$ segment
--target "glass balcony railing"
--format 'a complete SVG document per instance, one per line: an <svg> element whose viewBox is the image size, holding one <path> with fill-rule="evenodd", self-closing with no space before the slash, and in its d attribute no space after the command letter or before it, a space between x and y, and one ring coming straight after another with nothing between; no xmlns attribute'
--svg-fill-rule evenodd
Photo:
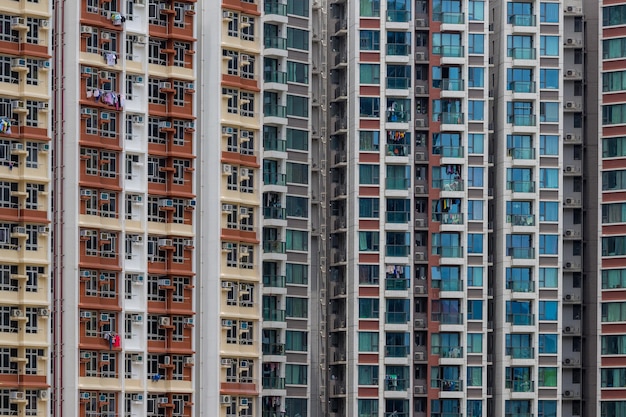
<svg viewBox="0 0 626 417"><path fill-rule="evenodd" d="M506 281L506 288L514 292L520 292L527 293L535 291L535 286L533 281L512 280Z"/></svg>
<svg viewBox="0 0 626 417"><path fill-rule="evenodd" d="M410 182L411 182L410 178L400 178L388 177L385 182L386 186L387 189L392 190L406 190L410 188Z"/></svg>
<svg viewBox="0 0 626 417"><path fill-rule="evenodd" d="M508 56L514 59L522 59L531 60L536 59L536 49L527 47L518 47L514 48L509 48L508 52Z"/></svg>
<svg viewBox="0 0 626 417"><path fill-rule="evenodd" d="M442 324L463 324L463 313L446 313L436 312L431 314L431 321L438 322Z"/></svg>
<svg viewBox="0 0 626 417"><path fill-rule="evenodd" d="M445 191L464 191L464 184L463 180L459 179L433 179L432 183L432 187L435 188L441 189Z"/></svg>
<svg viewBox="0 0 626 417"><path fill-rule="evenodd" d="M410 44L387 44L386 50L387 54L387 55L394 56L408 56L411 50Z"/></svg>
<svg viewBox="0 0 626 417"><path fill-rule="evenodd" d="M285 118L286 116L286 106L282 105L274 104L265 104L264 107L264 116L267 117L276 117Z"/></svg>
<svg viewBox="0 0 626 417"><path fill-rule="evenodd" d="M440 155L441 157L460 158L464 157L464 148L460 146L435 146L432 150L434 155Z"/></svg>
<svg viewBox="0 0 626 417"><path fill-rule="evenodd" d="M411 153L411 149L410 145L406 144L387 144L386 147L388 156L407 156Z"/></svg>
<svg viewBox="0 0 626 417"><path fill-rule="evenodd" d="M388 110L386 113L386 118L387 122L389 122L408 123L411 119L411 113L410 111L406 111Z"/></svg>
<svg viewBox="0 0 626 417"><path fill-rule="evenodd" d="M409 279L401 278L387 278L385 281L385 290L394 291L404 291L408 289L410 285L410 281Z"/></svg>
<svg viewBox="0 0 626 417"><path fill-rule="evenodd" d="M286 284L286 276L282 275L263 275L263 284L265 287L278 288L285 288Z"/></svg>
<svg viewBox="0 0 626 417"><path fill-rule="evenodd" d="M515 126L536 126L536 116L528 114L517 114L513 115L508 115L508 123L512 124Z"/></svg>
<svg viewBox="0 0 626 417"><path fill-rule="evenodd" d="M508 89L516 93L535 93L536 89L536 85L535 82L531 81L514 81L509 83L509 85Z"/></svg>
<svg viewBox="0 0 626 417"><path fill-rule="evenodd" d="M507 255L515 259L534 259L535 255L534 248L526 247L507 247Z"/></svg>
<svg viewBox="0 0 626 417"><path fill-rule="evenodd" d="M265 15L266 14L271 14L285 16L287 15L287 5L280 2L274 1L265 1L264 6Z"/></svg>
<svg viewBox="0 0 626 417"><path fill-rule="evenodd" d="M275 241L269 240L263 242L263 251L266 253L277 253L282 254L286 253L286 243L281 241Z"/></svg>
<svg viewBox="0 0 626 417"><path fill-rule="evenodd" d="M530 193L535 192L535 181L507 181L507 189L516 192L521 192Z"/></svg>
<svg viewBox="0 0 626 417"><path fill-rule="evenodd" d="M271 206L273 207L264 207L263 210L263 215L265 219L270 219L281 220L286 219L286 209L281 207L277 207Z"/></svg>
<svg viewBox="0 0 626 417"><path fill-rule="evenodd" d="M433 15L433 21L440 22L446 24L463 24L465 21L464 17L464 13L456 12L434 12Z"/></svg>
<svg viewBox="0 0 626 417"><path fill-rule="evenodd" d="M264 71L264 82L271 82L275 83L286 84L287 80L287 74L286 72L276 71Z"/></svg>
<svg viewBox="0 0 626 417"><path fill-rule="evenodd" d="M404 379L400 379L393 377L385 377L385 391L407 391L410 385L410 381Z"/></svg>
<svg viewBox="0 0 626 417"><path fill-rule="evenodd" d="M268 321L280 322L284 322L285 320L285 310L279 310L265 309L264 307L263 312L263 320Z"/></svg>
<svg viewBox="0 0 626 417"><path fill-rule="evenodd" d="M534 392L534 382L532 381L507 380L505 383L505 388L509 389L513 392Z"/></svg>
<svg viewBox="0 0 626 417"><path fill-rule="evenodd" d="M285 351L285 344L283 343L263 343L262 346L262 353L265 355L284 355Z"/></svg>
<svg viewBox="0 0 626 417"><path fill-rule="evenodd" d="M385 323L390 324L406 324L409 320L410 315L409 312L389 312L385 313Z"/></svg>
<svg viewBox="0 0 626 417"><path fill-rule="evenodd" d="M405 257L409 255L410 250L410 246L408 245L391 245L387 244L389 245L385 245L385 252L386 256L395 257Z"/></svg>
<svg viewBox="0 0 626 417"><path fill-rule="evenodd" d="M265 185L277 185L282 186L286 185L286 174L274 172L269 171L271 172L264 172L263 175L263 180Z"/></svg>
<svg viewBox="0 0 626 417"><path fill-rule="evenodd" d="M463 255L463 246L432 246L432 254L447 258L461 258Z"/></svg>
<svg viewBox="0 0 626 417"><path fill-rule="evenodd" d="M431 354L440 356L442 358L463 358L463 346L432 346L431 350Z"/></svg>
<svg viewBox="0 0 626 417"><path fill-rule="evenodd" d="M505 413L504 417L534 417L534 414L530 413Z"/></svg>
<svg viewBox="0 0 626 417"><path fill-rule="evenodd" d="M509 148L508 151L508 155L512 157L514 159L527 160L531 160L535 159L535 149L533 148Z"/></svg>
<svg viewBox="0 0 626 417"><path fill-rule="evenodd" d="M464 124L464 113L441 112L443 113L433 113L433 121L439 122L443 124Z"/></svg>
<svg viewBox="0 0 626 417"><path fill-rule="evenodd" d="M431 387L440 389L442 391L454 392L458 392L463 390L463 381L459 379L432 379L431 382Z"/></svg>
<svg viewBox="0 0 626 417"><path fill-rule="evenodd" d="M535 216L532 214L523 215L521 214L511 214L507 216L507 223L511 223L514 226L535 226Z"/></svg>
<svg viewBox="0 0 626 417"><path fill-rule="evenodd" d="M444 57L464 57L464 46L445 45L440 46L432 46L432 53L436 55L440 55Z"/></svg>
<svg viewBox="0 0 626 417"><path fill-rule="evenodd" d="M386 87L389 89L406 89L410 88L411 85L410 78L404 77L387 77L386 80Z"/></svg>
<svg viewBox="0 0 626 417"><path fill-rule="evenodd" d="M263 377L262 380L262 385L263 389L281 389L279 390L285 389L285 378L277 377Z"/></svg>
<svg viewBox="0 0 626 417"><path fill-rule="evenodd" d="M387 12L387 21L390 22L397 22L401 23L403 22L407 22L410 20L411 14L410 10L392 10L388 9Z"/></svg>
<svg viewBox="0 0 626 417"><path fill-rule="evenodd" d="M534 15L511 15L508 20L511 25L515 26L536 26L536 16Z"/></svg>
<svg viewBox="0 0 626 417"><path fill-rule="evenodd" d="M264 44L265 48L270 48L286 50L287 48L287 39L276 36L265 36L264 39Z"/></svg>
<svg viewBox="0 0 626 417"><path fill-rule="evenodd" d="M463 213L436 213L436 212L432 214L432 220L439 222L443 224L463 224L464 218Z"/></svg>
<svg viewBox="0 0 626 417"><path fill-rule="evenodd" d="M286 150L286 140L280 139L276 137L270 137L265 137L263 141L264 149L266 151L274 151L285 152Z"/></svg>
<svg viewBox="0 0 626 417"><path fill-rule="evenodd" d="M442 90L451 91L463 91L464 89L464 80L458 79L442 79L441 82L441 88Z"/></svg>
<svg viewBox="0 0 626 417"><path fill-rule="evenodd" d="M410 213L408 212L388 212L390 211L386 212L386 219L388 223L408 223L410 219Z"/></svg>
<svg viewBox="0 0 626 417"><path fill-rule="evenodd" d="M535 321L534 314L530 313L518 313L514 314L510 313L506 315L506 322L510 323L514 325L534 325Z"/></svg>
<svg viewBox="0 0 626 417"><path fill-rule="evenodd" d="M406 357L408 356L410 352L410 348L409 346L401 345L386 345L385 348L385 356L388 357L394 357L398 358L402 357Z"/></svg>
<svg viewBox="0 0 626 417"><path fill-rule="evenodd" d="M506 356L510 356L514 359L534 359L534 347L506 347Z"/></svg>
<svg viewBox="0 0 626 417"><path fill-rule="evenodd" d="M432 284L433 288L437 288L443 291L463 291L463 280L447 279L441 280L437 279L433 279Z"/></svg>

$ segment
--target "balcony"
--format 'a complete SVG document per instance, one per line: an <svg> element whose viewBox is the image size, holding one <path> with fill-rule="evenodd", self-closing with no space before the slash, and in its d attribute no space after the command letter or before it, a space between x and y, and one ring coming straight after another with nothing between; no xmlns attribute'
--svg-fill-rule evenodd
<svg viewBox="0 0 626 417"><path fill-rule="evenodd" d="M463 246L432 246L432 254L447 258L463 258Z"/></svg>
<svg viewBox="0 0 626 417"><path fill-rule="evenodd" d="M441 57L459 58L464 56L464 46L444 45L442 46L433 46L432 51L433 54L443 56Z"/></svg>
<svg viewBox="0 0 626 417"><path fill-rule="evenodd" d="M263 377L262 380L262 388L265 389L276 389L281 390L285 389L285 378L277 377Z"/></svg>
<svg viewBox="0 0 626 417"><path fill-rule="evenodd" d="M505 388L509 389L513 392L519 392L526 393L534 391L534 382L532 381L507 380L505 384ZM512 415L520 415L518 414L509 414Z"/></svg>
<svg viewBox="0 0 626 417"><path fill-rule="evenodd" d="M404 77L387 77L386 80L386 88L389 89L393 89L404 90L410 88L411 84L411 82L410 78Z"/></svg>
<svg viewBox="0 0 626 417"><path fill-rule="evenodd" d="M536 83L531 81L514 81L509 83L509 89L515 93L536 93Z"/></svg>
<svg viewBox="0 0 626 417"><path fill-rule="evenodd" d="M287 15L287 5L280 2L274 1L265 1L264 6L264 11L266 15L268 14L272 14L276 15L285 16Z"/></svg>
<svg viewBox="0 0 626 417"><path fill-rule="evenodd" d="M264 116L267 117L273 117L286 118L286 106L282 105L274 104L265 104L263 110L264 108Z"/></svg>
<svg viewBox="0 0 626 417"><path fill-rule="evenodd" d="M387 122L398 123L408 123L411 119L411 111L406 111L390 110L386 112L386 120Z"/></svg>
<svg viewBox="0 0 626 417"><path fill-rule="evenodd" d="M408 56L411 50L411 48L410 44L387 44L386 51L387 55L390 56Z"/></svg>
<svg viewBox="0 0 626 417"><path fill-rule="evenodd" d="M285 351L285 344L281 343L263 343L262 346L262 351L263 355L284 355Z"/></svg>
<svg viewBox="0 0 626 417"><path fill-rule="evenodd" d="M536 59L536 48L531 48L517 47L515 48L509 48L508 52L508 56L514 59L532 60Z"/></svg>
<svg viewBox="0 0 626 417"><path fill-rule="evenodd" d="M509 148L508 151L508 155L514 159L527 160L534 160L535 158L535 149L533 148Z"/></svg>
<svg viewBox="0 0 626 417"><path fill-rule="evenodd" d="M281 241L275 241L269 240L271 241L264 241L263 244L263 252L266 253L270 253L285 254L286 252L286 243Z"/></svg>
<svg viewBox="0 0 626 417"><path fill-rule="evenodd" d="M452 392L459 392L463 391L463 381L459 379L432 379L431 382L431 387L440 389L441 391Z"/></svg>
<svg viewBox="0 0 626 417"><path fill-rule="evenodd" d="M387 223L391 223L400 224L408 223L410 218L410 213L408 212L388 212L390 211L386 212L386 219Z"/></svg>
<svg viewBox="0 0 626 417"><path fill-rule="evenodd" d="M263 215L265 219L283 220L286 219L286 209L281 207L275 207L271 206L273 207L264 207L263 210Z"/></svg>
<svg viewBox="0 0 626 417"><path fill-rule="evenodd" d="M403 278L387 278L385 281L385 290L392 291L407 291L410 285L410 280Z"/></svg>
<svg viewBox="0 0 626 417"><path fill-rule="evenodd" d="M455 325L463 324L463 313L447 313L435 312L431 314L431 321L438 322L442 324L446 324Z"/></svg>
<svg viewBox="0 0 626 417"><path fill-rule="evenodd" d="M532 193L535 192L535 181L507 181L507 190L510 190L514 192Z"/></svg>
<svg viewBox="0 0 626 417"><path fill-rule="evenodd" d="M535 324L534 314L530 313L507 313L506 316L506 322L507 322L513 325L518 325L527 326Z"/></svg>
<svg viewBox="0 0 626 417"><path fill-rule="evenodd" d="M514 359L534 359L534 347L506 347L506 355Z"/></svg>
<svg viewBox="0 0 626 417"><path fill-rule="evenodd" d="M508 123L509 123L515 126L536 126L536 116L528 114L518 114L514 115L508 115Z"/></svg>
<svg viewBox="0 0 626 417"><path fill-rule="evenodd" d="M388 9L387 12L387 22L405 23L410 21L411 16L411 12L408 10L392 10Z"/></svg>
<svg viewBox="0 0 626 417"><path fill-rule="evenodd" d="M286 72L276 71L264 71L264 82L269 83L275 83L286 84L287 82L287 74Z"/></svg>
<svg viewBox="0 0 626 417"><path fill-rule="evenodd" d="M457 158L464 158L464 148L459 146L434 146L432 150L434 155L438 155L442 157Z"/></svg>
<svg viewBox="0 0 626 417"><path fill-rule="evenodd" d="M464 24L465 20L464 13L454 12L439 12L437 13L433 13L433 21L440 22L444 24Z"/></svg>
<svg viewBox="0 0 626 417"><path fill-rule="evenodd" d="M267 172L267 171L263 173L263 179L264 185L272 185L285 186L286 184L286 174L274 172Z"/></svg>
<svg viewBox="0 0 626 417"><path fill-rule="evenodd" d="M459 279L458 280L450 279L441 280L439 279L432 279L432 287L438 289L442 291L463 291L464 287L463 284L463 280Z"/></svg>
<svg viewBox="0 0 626 417"><path fill-rule="evenodd" d="M282 275L263 275L263 283L264 287L273 288L285 288L286 284L286 276Z"/></svg>
<svg viewBox="0 0 626 417"><path fill-rule="evenodd" d="M450 91L463 91L464 89L464 80L458 79L442 79L441 82L440 86L441 90Z"/></svg>
<svg viewBox="0 0 626 417"><path fill-rule="evenodd" d="M405 157L409 155L411 151L410 149L410 145L408 144L387 144L386 147L387 152L387 156L396 156Z"/></svg>
<svg viewBox="0 0 626 417"><path fill-rule="evenodd" d="M433 188L441 189L445 191L464 191L464 184L463 180L459 179L433 179L432 184Z"/></svg>
<svg viewBox="0 0 626 417"><path fill-rule="evenodd" d="M506 288L514 292L530 293L535 291L535 286L533 281L512 280L506 282Z"/></svg>
<svg viewBox="0 0 626 417"><path fill-rule="evenodd" d="M408 380L403 379L399 379L394 376L385 376L385 391L406 391L409 389L410 383Z"/></svg>
<svg viewBox="0 0 626 417"><path fill-rule="evenodd" d="M386 246L385 244L385 255L389 257L405 257L409 255L410 250L410 246L408 245L391 245L387 244Z"/></svg>
<svg viewBox="0 0 626 417"><path fill-rule="evenodd" d="M526 247L507 247L507 255L515 259L534 259L535 255L534 248Z"/></svg>
<svg viewBox="0 0 626 417"><path fill-rule="evenodd" d="M508 19L509 23L514 26L536 26L536 16L534 15L511 15Z"/></svg>
<svg viewBox="0 0 626 417"><path fill-rule="evenodd" d="M532 214L523 215L521 214L508 214L507 217L507 223L511 223L514 226L535 226L535 216Z"/></svg>
<svg viewBox="0 0 626 417"><path fill-rule="evenodd" d="M464 124L464 113L441 112L443 113L433 113L433 121L439 122L443 124Z"/></svg>
<svg viewBox="0 0 626 417"><path fill-rule="evenodd" d="M264 137L263 141L263 145L264 151L272 152L286 152L286 140L280 139L276 135L270 134Z"/></svg>
<svg viewBox="0 0 626 417"><path fill-rule="evenodd" d="M389 190L408 190L410 187L410 182L411 182L410 178L400 178L388 177L385 182L386 188Z"/></svg>
<svg viewBox="0 0 626 417"><path fill-rule="evenodd" d="M287 39L276 36L265 36L264 39L264 46L265 48L269 48L285 50L287 49Z"/></svg>
<svg viewBox="0 0 626 417"><path fill-rule="evenodd" d="M389 312L385 313L385 323L388 324L404 324L408 323L410 314L409 312Z"/></svg>
<svg viewBox="0 0 626 417"><path fill-rule="evenodd" d="M463 346L432 346L431 351L432 355L437 355L441 358L463 358Z"/></svg>
<svg viewBox="0 0 626 417"><path fill-rule="evenodd" d="M464 217L463 213L432 213L432 220L442 224L459 225L464 223Z"/></svg>
<svg viewBox="0 0 626 417"><path fill-rule="evenodd" d="M263 309L263 321L281 322L285 322L285 310L279 310Z"/></svg>
<svg viewBox="0 0 626 417"><path fill-rule="evenodd" d="M410 348L409 346L401 345L386 345L385 348L385 357L403 358L408 356L410 352Z"/></svg>

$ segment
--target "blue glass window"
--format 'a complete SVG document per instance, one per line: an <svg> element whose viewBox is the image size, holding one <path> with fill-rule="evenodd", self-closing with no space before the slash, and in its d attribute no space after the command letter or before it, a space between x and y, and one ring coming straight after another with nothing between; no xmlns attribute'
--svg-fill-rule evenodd
<svg viewBox="0 0 626 417"><path fill-rule="evenodd" d="M559 69L545 69L541 68L540 71L540 89L558 89L560 80L559 75Z"/></svg>
<svg viewBox="0 0 626 417"><path fill-rule="evenodd" d="M484 87L484 67L468 67L468 88L479 87Z"/></svg>
<svg viewBox="0 0 626 417"><path fill-rule="evenodd" d="M559 214L560 208L558 202L552 202L542 201L539 203L540 213L540 221L550 222L554 222L558 221Z"/></svg>
<svg viewBox="0 0 626 417"><path fill-rule="evenodd" d="M540 38L540 56L559 56L560 45L559 36L543 36L543 34Z"/></svg>
<svg viewBox="0 0 626 417"><path fill-rule="evenodd" d="M539 301L539 320L555 321L558 320L558 301Z"/></svg>

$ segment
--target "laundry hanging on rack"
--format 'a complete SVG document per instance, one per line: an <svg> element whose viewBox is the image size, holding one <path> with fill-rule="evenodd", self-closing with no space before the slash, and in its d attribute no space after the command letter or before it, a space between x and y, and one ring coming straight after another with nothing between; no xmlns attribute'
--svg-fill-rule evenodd
<svg viewBox="0 0 626 417"><path fill-rule="evenodd" d="M126 18L119 13L117 12L112 12L110 16L112 24L116 26L118 26L122 25L122 23L126 21Z"/></svg>
<svg viewBox="0 0 626 417"><path fill-rule="evenodd" d="M110 66L115 66L117 63L117 56L115 53L109 52L105 52L104 55L105 62Z"/></svg>
<svg viewBox="0 0 626 417"><path fill-rule="evenodd" d="M0 119L0 133L9 135L12 133L11 128L11 121L8 119Z"/></svg>

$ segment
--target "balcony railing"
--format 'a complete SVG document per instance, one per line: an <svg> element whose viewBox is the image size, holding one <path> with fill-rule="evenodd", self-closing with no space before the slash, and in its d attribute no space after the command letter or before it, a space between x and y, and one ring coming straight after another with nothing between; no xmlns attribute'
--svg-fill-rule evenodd
<svg viewBox="0 0 626 417"><path fill-rule="evenodd" d="M282 105L274 104L265 104L264 107L264 116L267 117L276 117L285 118L286 116L286 106Z"/></svg>
<svg viewBox="0 0 626 417"><path fill-rule="evenodd" d="M431 387L440 389L442 391L455 392L459 392L463 390L463 381L459 379L432 379L431 382Z"/></svg>
<svg viewBox="0 0 626 417"><path fill-rule="evenodd" d="M385 281L385 290L396 291L404 291L408 289L410 285L410 281L409 279L401 278L387 278Z"/></svg>
<svg viewBox="0 0 626 417"><path fill-rule="evenodd" d="M438 355L442 358L463 358L463 346L432 346L431 350L431 354Z"/></svg>
<svg viewBox="0 0 626 417"><path fill-rule="evenodd" d="M454 12L437 12L433 14L433 21L440 22L446 24L462 24L465 22L464 13Z"/></svg>
<svg viewBox="0 0 626 417"><path fill-rule="evenodd" d="M410 348L409 346L401 345L386 345L385 348L385 356L388 357L406 357L408 356L410 352Z"/></svg>
<svg viewBox="0 0 626 417"><path fill-rule="evenodd" d="M268 321L281 322L285 322L285 310L281 310L263 309L263 320Z"/></svg>
<svg viewBox="0 0 626 417"><path fill-rule="evenodd" d="M435 212L432 216L432 220L439 222L443 224L463 224L464 218L463 213L439 213Z"/></svg>
<svg viewBox="0 0 626 417"><path fill-rule="evenodd" d="M387 55L394 56L408 56L411 50L410 44L387 44L387 49L386 47Z"/></svg>
<svg viewBox="0 0 626 417"><path fill-rule="evenodd" d="M536 116L528 114L517 114L513 115L508 115L508 123L509 123L515 126L536 126Z"/></svg>
<svg viewBox="0 0 626 417"><path fill-rule="evenodd" d="M518 313L514 314L510 313L506 315L506 322L510 323L514 325L534 325L535 321L535 316L531 313Z"/></svg>
<svg viewBox="0 0 626 417"><path fill-rule="evenodd" d="M386 118L387 122L406 123L408 123L411 119L411 112L409 111L403 111L391 110L386 112Z"/></svg>
<svg viewBox="0 0 626 417"><path fill-rule="evenodd" d="M507 247L507 255L515 259L535 259L535 253L534 248L528 247Z"/></svg>
<svg viewBox="0 0 626 417"><path fill-rule="evenodd" d="M463 284L463 280L457 279L447 279L441 280L437 279L433 279L432 284L433 288L437 288L443 291L461 291L464 289Z"/></svg>
<svg viewBox="0 0 626 417"><path fill-rule="evenodd" d="M286 243L281 241L275 241L269 240L271 241L264 241L263 244L263 251L266 253L277 253L282 254L286 253Z"/></svg>
<svg viewBox="0 0 626 417"><path fill-rule="evenodd" d="M263 389L281 389L279 390L285 389L285 378L277 377L263 377L262 380L262 385Z"/></svg>
<svg viewBox="0 0 626 417"><path fill-rule="evenodd" d="M522 292L527 293L535 291L535 286L533 281L510 280L506 282L506 288L514 292Z"/></svg>
<svg viewBox="0 0 626 417"><path fill-rule="evenodd" d="M444 45L442 46L432 46L432 53L436 55L440 55L443 57L464 57L464 46Z"/></svg>
<svg viewBox="0 0 626 417"><path fill-rule="evenodd" d="M265 355L284 355L285 351L285 344L283 343L263 343L262 346L262 353Z"/></svg>
<svg viewBox="0 0 626 417"><path fill-rule="evenodd" d="M464 89L464 80L458 79L442 79L441 84L441 89L447 91L463 91Z"/></svg>
<svg viewBox="0 0 626 417"><path fill-rule="evenodd" d="M386 246L385 244L385 252L386 256L395 257L404 257L409 255L410 249L410 245L391 245L387 244Z"/></svg>
<svg viewBox="0 0 626 417"><path fill-rule="evenodd" d="M456 158L460 158L464 157L464 148L460 146L435 146L431 149L434 155L439 155L442 157Z"/></svg>
<svg viewBox="0 0 626 417"><path fill-rule="evenodd" d="M535 181L507 181L507 189L516 192L521 192L530 193L535 192Z"/></svg>
<svg viewBox="0 0 626 417"><path fill-rule="evenodd" d="M390 156L407 156L410 154L411 150L411 146L408 144L388 144L386 145L387 155Z"/></svg>
<svg viewBox="0 0 626 417"><path fill-rule="evenodd" d="M263 210L263 215L265 219L272 219L281 220L286 219L286 209L281 207L275 207L271 206L273 207L264 207Z"/></svg>
<svg viewBox="0 0 626 417"><path fill-rule="evenodd" d="M410 313L408 312L389 312L385 313L385 323L390 324L406 324L409 320Z"/></svg>
<svg viewBox="0 0 626 417"><path fill-rule="evenodd" d="M509 389L513 392L534 392L534 382L532 381L507 380L505 383L505 388Z"/></svg>
<svg viewBox="0 0 626 417"><path fill-rule="evenodd" d="M265 137L263 141L264 150L267 151L274 151L285 152L286 150L286 140L280 139L276 137L268 136L270 137Z"/></svg>
<svg viewBox="0 0 626 417"><path fill-rule="evenodd" d="M510 156L514 159L530 160L535 159L535 149L533 148L509 148L508 151L509 156Z"/></svg>
<svg viewBox="0 0 626 417"><path fill-rule="evenodd" d="M264 82L271 82L275 83L286 84L287 80L287 74L286 72L276 71L264 71Z"/></svg>
<svg viewBox="0 0 626 417"><path fill-rule="evenodd" d="M509 90L512 90L513 92L520 93L535 93L536 89L536 85L535 82L529 81L514 81L509 83Z"/></svg>
<svg viewBox="0 0 626 417"><path fill-rule="evenodd" d="M285 288L286 284L286 276L282 275L263 275L263 284L265 287L274 288Z"/></svg>
<svg viewBox="0 0 626 417"><path fill-rule="evenodd" d="M274 172L269 171L271 172L264 172L263 175L263 180L265 185L278 185L282 186L286 185L286 174Z"/></svg>
<svg viewBox="0 0 626 417"><path fill-rule="evenodd" d="M509 48L508 52L508 56L514 59L524 59L529 60L536 59L536 48L520 47L515 48Z"/></svg>
<svg viewBox="0 0 626 417"><path fill-rule="evenodd" d="M411 12L408 10L392 10L388 9L387 12L387 21L390 22L407 22L409 21L411 16Z"/></svg>
<svg viewBox="0 0 626 417"><path fill-rule="evenodd" d="M386 80L386 87L389 89L408 89L411 85L410 78L406 77L387 77Z"/></svg>
<svg viewBox="0 0 626 417"><path fill-rule="evenodd" d="M534 15L512 15L508 18L510 24L514 26L536 26L536 16Z"/></svg>
<svg viewBox="0 0 626 417"><path fill-rule="evenodd" d="M456 112L442 112L440 113L433 113L433 121L439 122L443 124L464 124L464 114Z"/></svg>
<svg viewBox="0 0 626 417"><path fill-rule="evenodd" d="M386 188L392 190L406 190L410 188L410 182L411 182L410 178L403 178L387 177L385 183L386 181Z"/></svg>
<svg viewBox="0 0 626 417"><path fill-rule="evenodd" d="M270 48L287 50L287 39L276 36L265 36L264 39L264 44L265 48Z"/></svg>
<svg viewBox="0 0 626 417"><path fill-rule="evenodd" d="M432 254L447 258L461 258L463 255L463 246L432 246Z"/></svg>
<svg viewBox="0 0 626 417"><path fill-rule="evenodd" d="M388 212L390 211L386 212L386 221L389 223L408 223L410 219L410 212Z"/></svg>
<svg viewBox="0 0 626 417"><path fill-rule="evenodd" d="M438 322L442 324L463 324L463 313L448 313L436 312L431 314L431 321Z"/></svg>
<svg viewBox="0 0 626 417"><path fill-rule="evenodd" d="M506 347L506 355L511 357L515 359L534 359L534 347Z"/></svg>
<svg viewBox="0 0 626 417"><path fill-rule="evenodd" d="M464 191L464 184L463 180L459 179L433 179L432 183L432 187L435 188L441 189L445 191Z"/></svg>
<svg viewBox="0 0 626 417"><path fill-rule="evenodd" d="M512 214L507 216L507 223L511 223L514 226L535 226L535 216L532 214L523 215L521 214Z"/></svg>
<svg viewBox="0 0 626 417"><path fill-rule="evenodd" d="M390 377L386 377L385 380L385 391L407 391L410 385L409 381L405 379L399 379Z"/></svg>

